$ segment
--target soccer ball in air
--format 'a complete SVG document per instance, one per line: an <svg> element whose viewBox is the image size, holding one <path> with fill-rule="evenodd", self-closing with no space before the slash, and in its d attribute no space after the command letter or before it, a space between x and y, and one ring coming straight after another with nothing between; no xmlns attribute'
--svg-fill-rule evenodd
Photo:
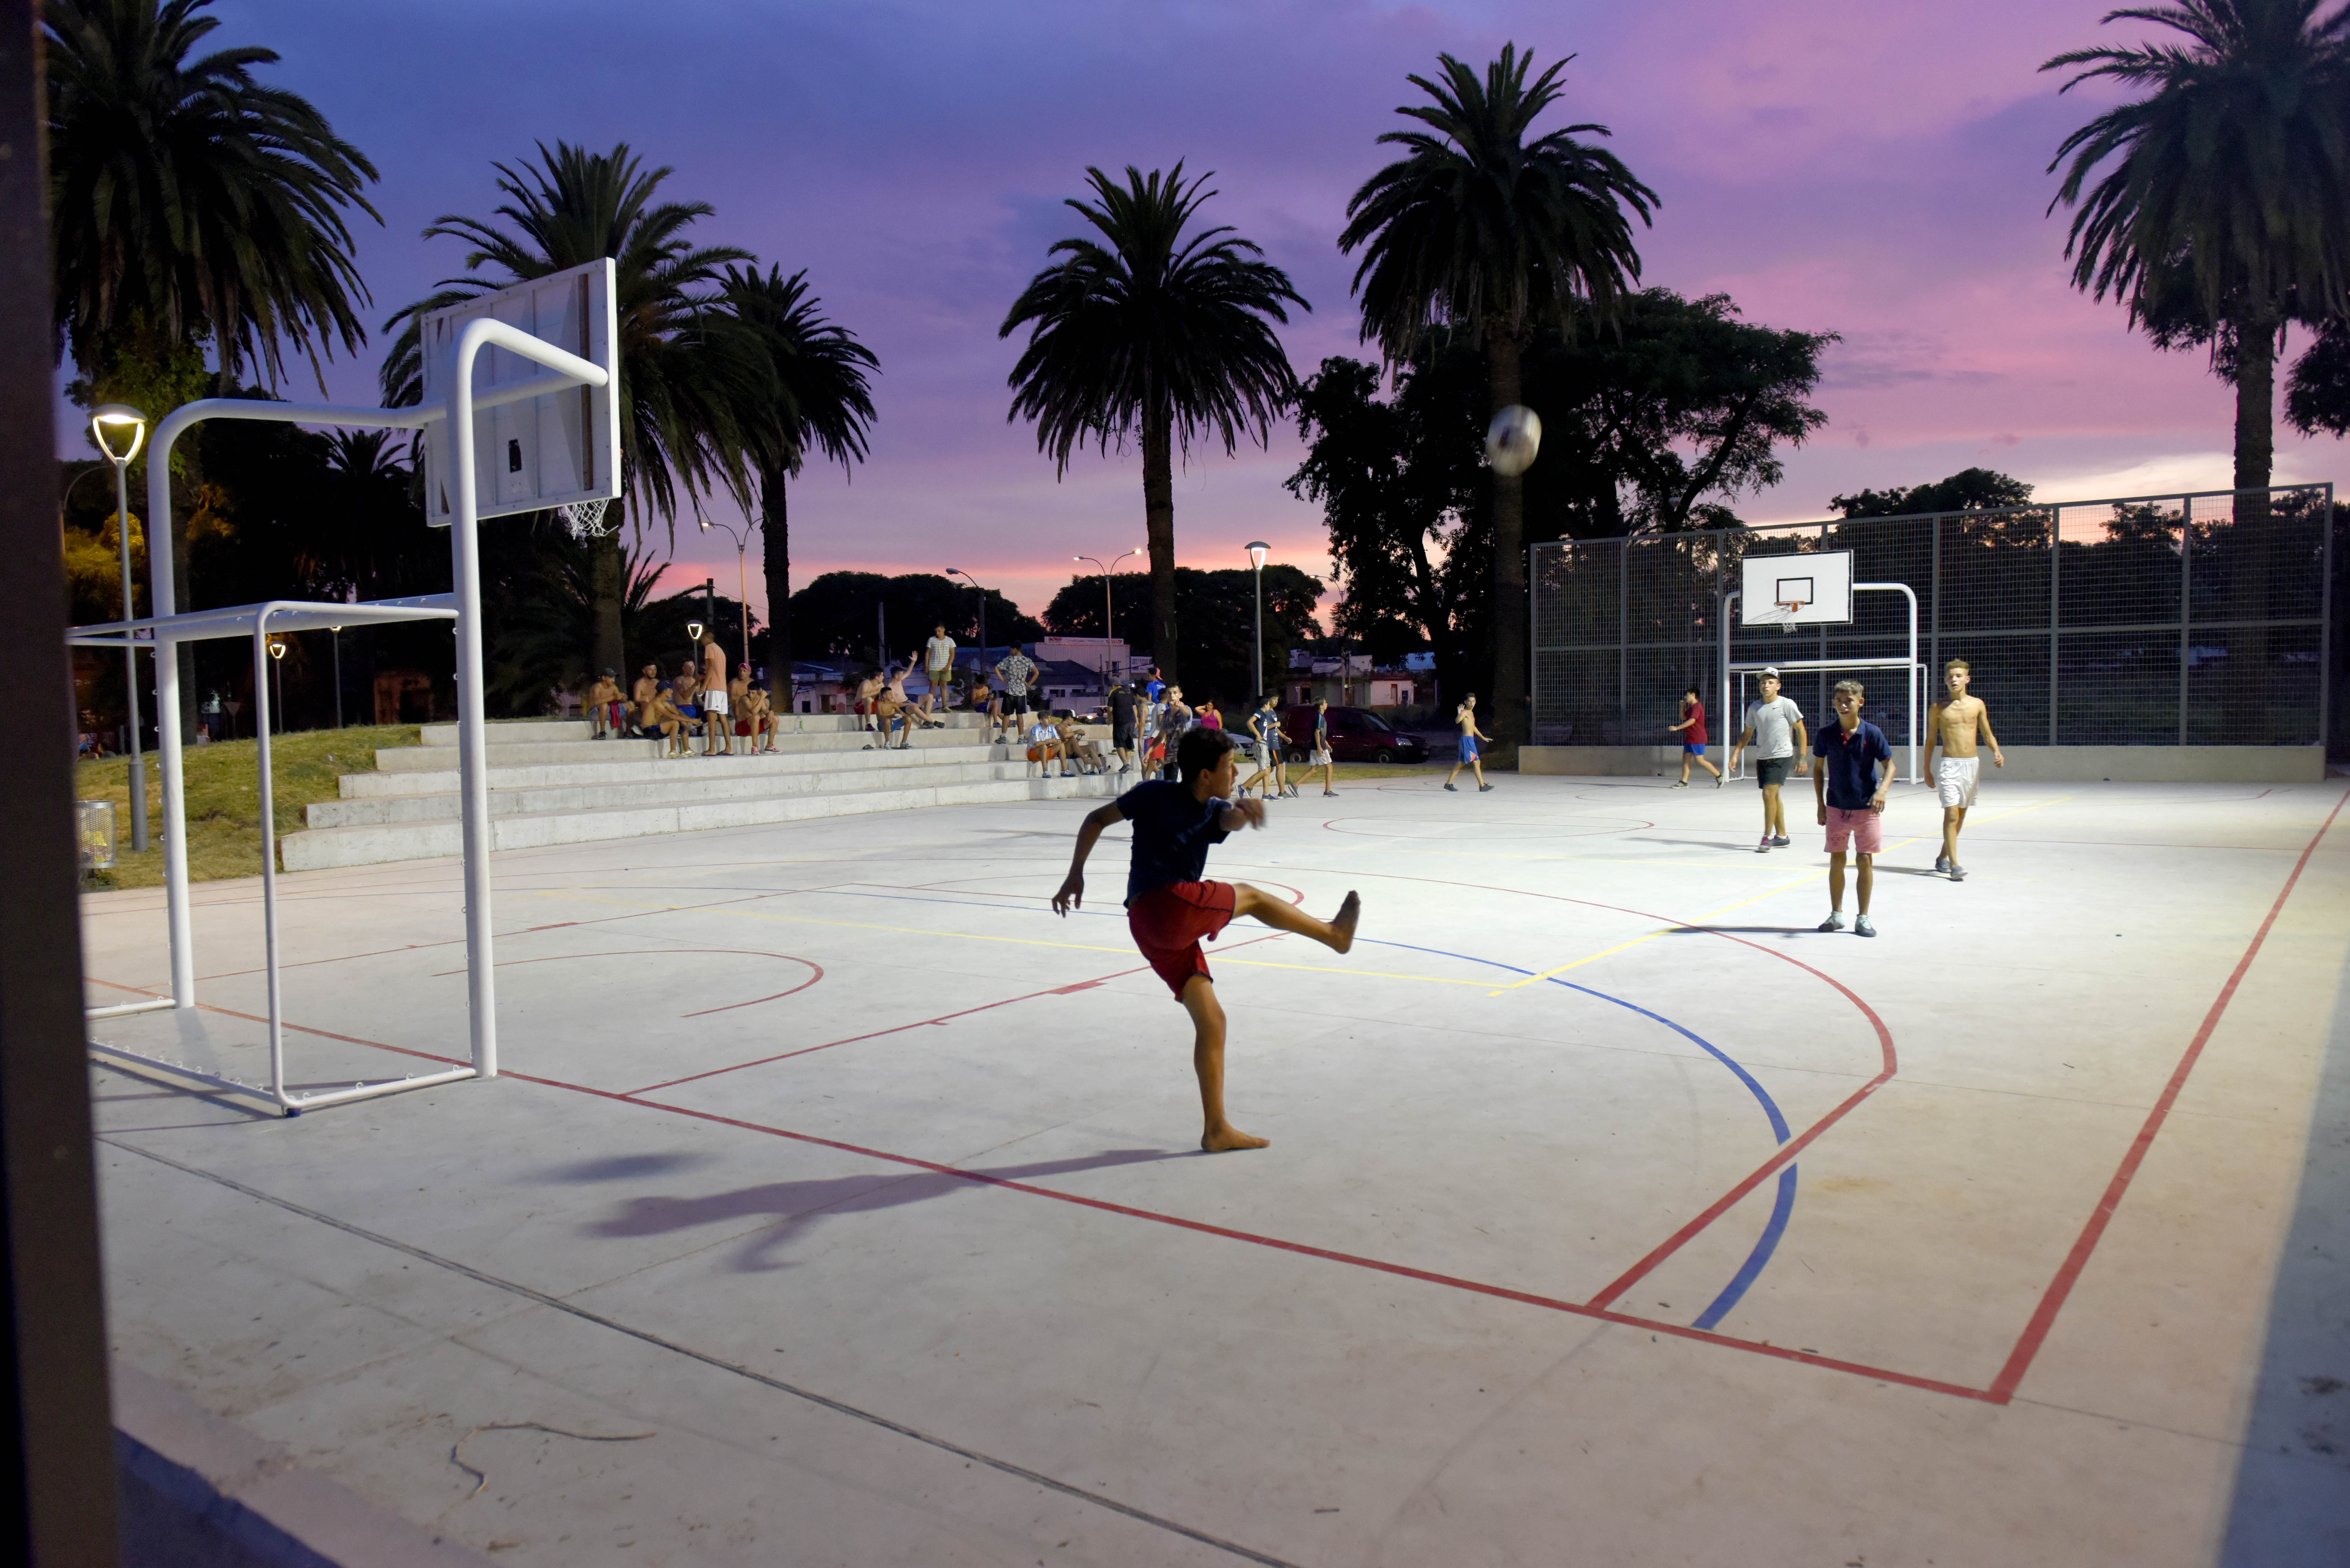
<svg viewBox="0 0 2350 1568"><path fill-rule="evenodd" d="M1494 472L1508 477L1523 473L1536 459L1541 435L1541 421L1534 410L1523 405L1512 405L1498 411L1489 425L1485 441L1486 456Z"/></svg>

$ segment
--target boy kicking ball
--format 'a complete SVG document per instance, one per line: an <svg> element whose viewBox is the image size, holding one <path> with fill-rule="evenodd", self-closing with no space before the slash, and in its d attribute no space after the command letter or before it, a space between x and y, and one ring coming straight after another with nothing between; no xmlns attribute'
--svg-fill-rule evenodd
<svg viewBox="0 0 2350 1568"><path fill-rule="evenodd" d="M1225 1117L1222 1091L1226 1023L1200 941L1214 939L1233 918L1247 915L1277 929L1311 938L1342 954L1350 949L1359 915L1360 898L1350 890L1332 921L1319 920L1251 886L1203 880L1206 850L1243 827L1263 827L1266 812L1263 800L1233 800L1238 757L1233 736L1219 730L1194 730L1181 734L1176 758L1180 779L1145 782L1088 814L1080 827L1070 870L1051 903L1057 915L1082 906L1084 865L1102 832L1122 819L1135 825L1126 903L1130 931L1142 953L1189 1013L1195 1031L1194 1059L1205 1120L1201 1147L1211 1153L1265 1147L1269 1140L1241 1133Z"/></svg>
<svg viewBox="0 0 2350 1568"><path fill-rule="evenodd" d="M1863 691L1860 682L1848 680L1837 683L1831 699L1837 722L1824 729L1812 746L1822 764L1814 775L1819 823L1826 828L1826 847L1830 855L1829 888L1832 911L1817 929L1825 932L1844 929L1842 911L1847 846L1857 857L1856 935L1871 938L1877 934L1868 914L1873 887L1873 857L1881 850L1882 815L1892 774L1890 744L1879 727L1859 718Z"/></svg>

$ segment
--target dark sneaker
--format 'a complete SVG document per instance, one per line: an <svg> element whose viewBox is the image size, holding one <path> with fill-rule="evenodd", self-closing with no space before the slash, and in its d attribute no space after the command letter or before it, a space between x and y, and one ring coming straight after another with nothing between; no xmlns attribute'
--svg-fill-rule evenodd
<svg viewBox="0 0 2350 1568"><path fill-rule="evenodd" d="M1787 836L1776 836L1770 840L1773 847L1782 847L1790 846L1792 842Z"/></svg>
<svg viewBox="0 0 2350 1568"><path fill-rule="evenodd" d="M1833 912L1815 929L1822 932L1829 932L1839 931L1845 929L1845 921L1840 912Z"/></svg>
<svg viewBox="0 0 2350 1568"><path fill-rule="evenodd" d="M1489 784L1482 784L1478 786L1481 793L1492 791L1495 786Z"/></svg>
<svg viewBox="0 0 2350 1568"><path fill-rule="evenodd" d="M1877 934L1877 930L1869 918L1864 914L1856 918L1855 931L1857 936L1866 938L1874 938Z"/></svg>
<svg viewBox="0 0 2350 1568"><path fill-rule="evenodd" d="M1447 783L1442 786L1445 791L1457 793L1456 786L1451 783Z"/></svg>
<svg viewBox="0 0 2350 1568"><path fill-rule="evenodd" d="M1689 787L1689 781L1685 780L1679 780L1669 787L1676 789Z"/></svg>

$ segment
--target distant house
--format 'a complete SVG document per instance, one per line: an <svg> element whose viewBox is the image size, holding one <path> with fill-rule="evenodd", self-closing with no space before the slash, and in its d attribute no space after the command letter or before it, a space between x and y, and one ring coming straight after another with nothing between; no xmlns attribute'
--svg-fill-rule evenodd
<svg viewBox="0 0 2350 1568"><path fill-rule="evenodd" d="M843 713L852 711L858 675L846 666L799 660L792 666L788 711L804 714Z"/></svg>
<svg viewBox="0 0 2350 1568"><path fill-rule="evenodd" d="M1370 669L1368 656L1355 656L1347 660L1349 667L1358 663L1362 668L1341 670L1337 660L1327 660L1331 667L1327 672L1308 673L1294 670L1284 686L1285 700L1295 705L1327 701L1335 707L1389 708L1413 704L1421 682L1408 670Z"/></svg>

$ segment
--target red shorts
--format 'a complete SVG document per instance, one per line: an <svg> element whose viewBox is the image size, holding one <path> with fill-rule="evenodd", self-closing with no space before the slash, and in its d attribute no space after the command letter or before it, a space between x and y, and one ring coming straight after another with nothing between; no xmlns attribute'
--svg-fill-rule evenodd
<svg viewBox="0 0 2350 1568"><path fill-rule="evenodd" d="M1830 854L1846 853L1849 840L1852 851L1861 855L1873 855L1881 852L1883 813L1869 809L1847 810L1831 805L1826 808L1825 847Z"/></svg>
<svg viewBox="0 0 2350 1568"><path fill-rule="evenodd" d="M1210 975L1201 940L1213 940L1233 917L1237 898L1232 885L1207 881L1167 885L1145 894L1128 906L1129 929L1142 954L1180 1001L1184 986L1193 975Z"/></svg>

